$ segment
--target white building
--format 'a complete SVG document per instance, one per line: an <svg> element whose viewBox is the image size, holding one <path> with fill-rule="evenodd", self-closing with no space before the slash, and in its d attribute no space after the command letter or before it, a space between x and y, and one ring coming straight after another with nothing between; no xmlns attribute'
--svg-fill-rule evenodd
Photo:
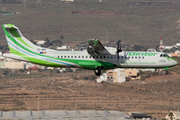
<svg viewBox="0 0 180 120"><path fill-rule="evenodd" d="M150 48L146 51L151 52L156 52L156 51L154 48Z"/></svg>
<svg viewBox="0 0 180 120"><path fill-rule="evenodd" d="M38 45L42 45L47 41L41 40L37 42Z"/></svg>
<svg viewBox="0 0 180 120"><path fill-rule="evenodd" d="M166 117L166 120L171 120L171 118L172 116L172 120L180 120L180 111L171 111L166 115L165 119Z"/></svg>
<svg viewBox="0 0 180 120"><path fill-rule="evenodd" d="M57 50L66 50L67 48L67 46L63 46L61 47L57 47Z"/></svg>
<svg viewBox="0 0 180 120"><path fill-rule="evenodd" d="M175 46L165 46L164 49L171 49Z"/></svg>
<svg viewBox="0 0 180 120"><path fill-rule="evenodd" d="M27 62L25 62L25 69L33 69L33 67L38 67L40 69L45 69L47 67L39 65Z"/></svg>
<svg viewBox="0 0 180 120"><path fill-rule="evenodd" d="M4 64L4 68L7 69L25 69L25 64L24 63L17 60L12 59L8 58L3 59L5 60Z"/></svg>
<svg viewBox="0 0 180 120"><path fill-rule="evenodd" d="M124 69L116 68L118 69L114 69L114 73L113 78L114 78L114 82L118 82L121 83L126 81L125 76L125 70Z"/></svg>
<svg viewBox="0 0 180 120"><path fill-rule="evenodd" d="M126 81L125 76L125 70L123 69L117 68L117 69L106 71L106 73L103 73L97 80L97 82L107 81L110 82L119 82L117 83L125 82Z"/></svg>
<svg viewBox="0 0 180 120"><path fill-rule="evenodd" d="M0 68L4 68L4 59L6 59L2 56L2 52L0 52Z"/></svg>
<svg viewBox="0 0 180 120"><path fill-rule="evenodd" d="M97 80L98 84L99 83L103 81L107 81L107 73L103 73Z"/></svg>
<svg viewBox="0 0 180 120"><path fill-rule="evenodd" d="M175 43L177 44L175 45L179 47L180 45L180 43Z"/></svg>

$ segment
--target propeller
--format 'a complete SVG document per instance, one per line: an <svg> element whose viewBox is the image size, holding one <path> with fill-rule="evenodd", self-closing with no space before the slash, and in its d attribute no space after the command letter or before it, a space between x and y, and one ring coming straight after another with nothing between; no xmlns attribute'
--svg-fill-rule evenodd
<svg viewBox="0 0 180 120"><path fill-rule="evenodd" d="M119 52L123 51L121 49L121 43L120 45L121 41L122 40L119 40L116 42L117 46L117 50L116 54L117 58L117 64L118 66L119 56Z"/></svg>

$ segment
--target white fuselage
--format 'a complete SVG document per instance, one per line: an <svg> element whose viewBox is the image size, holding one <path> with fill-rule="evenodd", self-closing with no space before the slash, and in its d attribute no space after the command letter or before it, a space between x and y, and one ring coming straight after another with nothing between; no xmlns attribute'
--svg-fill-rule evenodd
<svg viewBox="0 0 180 120"><path fill-rule="evenodd" d="M162 52L149 52L143 51L145 52L139 51L123 51L119 53L119 59L117 55L91 55L86 51L52 51L50 52L46 51L46 55L55 58L59 58L75 60L92 61L101 61L115 64L117 67L124 68L161 68L170 67L176 65L177 63L176 61L164 55L166 55L166 54ZM9 57L15 59L26 61L28 62L26 59L22 58L19 56L13 54L9 54L3 54L4 57ZM47 63L52 61L49 59L47 59ZM77 65L76 67L81 67ZM28 56L31 57L33 56Z"/></svg>

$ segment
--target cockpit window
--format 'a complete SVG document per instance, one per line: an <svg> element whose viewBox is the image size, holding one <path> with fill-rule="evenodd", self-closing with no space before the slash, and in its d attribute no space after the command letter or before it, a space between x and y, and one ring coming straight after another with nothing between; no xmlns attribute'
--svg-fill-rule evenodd
<svg viewBox="0 0 180 120"><path fill-rule="evenodd" d="M170 57L170 56L166 54L166 57Z"/></svg>
<svg viewBox="0 0 180 120"><path fill-rule="evenodd" d="M160 57L170 57L166 54L161 54Z"/></svg>

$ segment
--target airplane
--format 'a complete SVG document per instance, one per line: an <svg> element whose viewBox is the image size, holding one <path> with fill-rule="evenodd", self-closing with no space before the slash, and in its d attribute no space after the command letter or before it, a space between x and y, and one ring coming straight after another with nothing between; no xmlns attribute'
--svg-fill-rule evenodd
<svg viewBox="0 0 180 120"><path fill-rule="evenodd" d="M79 51L60 51L42 47L36 45L32 43L22 35L19 29L19 28L12 24L2 24L3 28L10 52L11 53L4 53L3 56L6 57L19 60L22 61L30 62L36 64L52 67L62 67L81 68L85 69L94 70L95 75L100 76L102 71L102 70L106 70L118 68L156 68L154 69L160 68L164 68L166 74L168 74L168 68L177 65L177 61L176 61L170 57L165 53L161 52L134 51L122 51L121 48L120 41L117 42L117 48L113 47L106 47L102 45L100 41L96 39L88 40L88 45L87 50Z"/></svg>

